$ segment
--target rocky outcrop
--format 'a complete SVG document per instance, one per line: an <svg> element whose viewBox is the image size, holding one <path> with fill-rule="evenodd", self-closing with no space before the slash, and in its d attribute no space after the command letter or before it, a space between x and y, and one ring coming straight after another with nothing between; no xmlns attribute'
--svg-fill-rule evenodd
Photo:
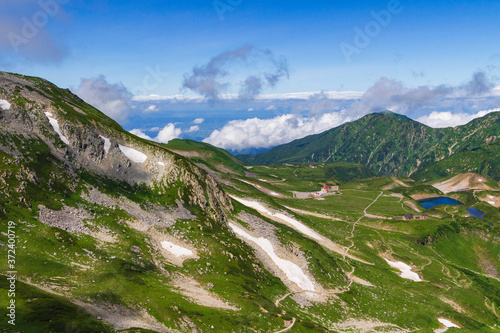
<svg viewBox="0 0 500 333"><path fill-rule="evenodd" d="M127 183L131 185L142 184L165 191L173 186L179 187L179 196L188 198L189 204L199 206L213 218L219 221L226 221L226 215L232 208L230 200L211 176L185 159L170 152L157 144L138 139L125 131L110 119L69 92L61 89L42 79L31 78L4 73L0 73L0 99L6 99L12 104L9 110L0 109L0 133L5 137L22 136L29 140L42 140L50 149L53 155L61 161L69 174L77 175L81 172L88 172L94 175ZM120 145L134 150L148 157L144 163L134 162L120 149ZM60 134L50 122L47 113L58 122ZM107 149L103 137L109 140L111 146ZM0 149L6 151L8 147L2 147L0 142ZM95 118L101 118L102 122L97 122ZM68 141L63 142L61 135ZM20 155L18 151L11 152Z"/></svg>

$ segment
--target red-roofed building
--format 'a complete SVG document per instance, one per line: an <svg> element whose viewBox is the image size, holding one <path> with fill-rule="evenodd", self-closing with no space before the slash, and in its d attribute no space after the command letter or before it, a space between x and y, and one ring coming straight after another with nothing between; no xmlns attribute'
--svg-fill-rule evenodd
<svg viewBox="0 0 500 333"><path fill-rule="evenodd" d="M331 186L327 185L321 188L322 192L327 193L331 193L339 190L339 187L337 186Z"/></svg>

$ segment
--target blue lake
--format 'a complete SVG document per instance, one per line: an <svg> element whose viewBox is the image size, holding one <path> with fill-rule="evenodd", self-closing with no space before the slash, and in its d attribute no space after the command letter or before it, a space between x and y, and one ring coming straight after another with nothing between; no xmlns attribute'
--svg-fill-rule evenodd
<svg viewBox="0 0 500 333"><path fill-rule="evenodd" d="M489 225L493 226L493 224L485 220L484 217L485 213L473 207L471 207L467 209L471 217L479 218L480 219L484 221L489 223Z"/></svg>
<svg viewBox="0 0 500 333"><path fill-rule="evenodd" d="M432 198L419 201L419 202L425 209L429 209L440 205L462 205L464 204L459 201L448 197L435 197L437 198Z"/></svg>
<svg viewBox="0 0 500 333"><path fill-rule="evenodd" d="M466 210L469 212L470 216L478 218L482 220L484 220L483 216L484 216L485 213L473 207L471 207Z"/></svg>

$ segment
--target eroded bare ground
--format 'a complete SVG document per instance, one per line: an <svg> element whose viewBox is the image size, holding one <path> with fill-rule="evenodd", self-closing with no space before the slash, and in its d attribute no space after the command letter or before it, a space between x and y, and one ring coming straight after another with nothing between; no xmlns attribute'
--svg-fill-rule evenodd
<svg viewBox="0 0 500 333"><path fill-rule="evenodd" d="M441 295L440 300L449 305L455 310L460 313L461 313L465 314L466 312L459 304Z"/></svg>
<svg viewBox="0 0 500 333"><path fill-rule="evenodd" d="M73 300L72 302L84 309L89 313L103 320L113 326L115 329L120 330L132 328L142 328L159 332L175 332L169 329L150 315L144 309L136 310L132 310L120 305L100 303L101 304L93 304L87 303L77 300Z"/></svg>
<svg viewBox="0 0 500 333"><path fill-rule="evenodd" d="M391 177L391 179L393 182L384 187L383 190L390 190L394 189L398 187L411 187L407 184L406 184L400 180L395 177Z"/></svg>
<svg viewBox="0 0 500 333"><path fill-rule="evenodd" d="M88 235L91 235L91 231L85 226L84 219L90 219L93 217L85 210L79 207L79 209L67 206L64 206L61 210L57 211L49 209L42 205L38 205L39 213L39 221L46 225L64 230L71 233L80 233Z"/></svg>
<svg viewBox="0 0 500 333"><path fill-rule="evenodd" d="M173 225L177 219L195 219L188 210L183 207L181 202L177 200L177 207L168 209L164 207L156 206L152 206L145 210L138 204L124 197L117 199L107 195L92 187L88 189L88 194L82 191L82 198L91 203L107 207L115 207L123 210L138 220L143 222L150 226L165 226L167 227Z"/></svg>
<svg viewBox="0 0 500 333"><path fill-rule="evenodd" d="M355 283L369 287L373 287L375 286L371 283L367 281L353 275L351 275L351 278L354 283Z"/></svg>
<svg viewBox="0 0 500 333"><path fill-rule="evenodd" d="M117 330L121 330L133 328L141 328L155 331L163 333L166 332L176 332L168 328L153 317L144 309L130 309L122 305L110 304L99 302L90 303L80 300L72 299L70 295L61 293L51 288L33 283L29 280L23 282L51 294L64 297L90 314L101 319L112 326Z"/></svg>
<svg viewBox="0 0 500 333"><path fill-rule="evenodd" d="M418 205L410 200L404 200L403 203L411 209L416 212L420 213L423 211L417 206Z"/></svg>
<svg viewBox="0 0 500 333"><path fill-rule="evenodd" d="M490 192L480 193L478 196L476 192L481 192L479 191L475 191L474 194L477 199L481 201L486 202L492 206L496 208L500 208L500 193L496 192Z"/></svg>
<svg viewBox="0 0 500 333"><path fill-rule="evenodd" d="M489 253L484 249L479 246L475 246L474 250L478 256L479 260L479 265L481 268L483 272L496 278L498 278L499 277L498 272L498 267L494 264L492 262L489 258Z"/></svg>
<svg viewBox="0 0 500 333"><path fill-rule="evenodd" d="M173 285L178 289L180 293L187 297L192 301L197 304L203 306L221 309L235 311L240 311L236 306L232 305L225 301L218 295L210 292L201 286L201 284L195 280L189 277L182 275L178 275L173 278Z"/></svg>
<svg viewBox="0 0 500 333"><path fill-rule="evenodd" d="M331 329L338 332L360 333L383 332L401 332L399 333L410 332L396 325L388 323L384 323L374 319L361 319L351 318L343 322L332 324Z"/></svg>
<svg viewBox="0 0 500 333"><path fill-rule="evenodd" d="M441 191L446 194L448 193L469 190L492 190L492 188L486 184L486 178L480 175L472 173L468 173L464 174L461 174L454 177L443 182L433 184L433 186Z"/></svg>
<svg viewBox="0 0 500 333"><path fill-rule="evenodd" d="M93 237L103 242L113 243L116 242L116 237L108 229L98 226L94 226L92 222L89 221L85 222L83 221L93 219L93 216L84 209L65 206L60 210L51 210L42 205L38 205L39 213L39 221L46 225L64 230L70 233L83 234Z"/></svg>

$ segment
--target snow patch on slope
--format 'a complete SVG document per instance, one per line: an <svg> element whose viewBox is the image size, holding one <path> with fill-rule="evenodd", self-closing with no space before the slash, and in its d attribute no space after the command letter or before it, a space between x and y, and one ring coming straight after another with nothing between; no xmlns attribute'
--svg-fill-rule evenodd
<svg viewBox="0 0 500 333"><path fill-rule="evenodd" d="M417 282L422 282L422 281L418 274L412 271L412 268L408 265L402 262L394 262L387 259L384 260L392 267L398 269L401 273L398 275L402 278L410 280Z"/></svg>
<svg viewBox="0 0 500 333"><path fill-rule="evenodd" d="M317 240L322 240L322 236L318 234L314 231L302 223L297 220L286 215L282 213L272 213L269 209L259 202L243 199L232 196L232 198L246 206L254 209L260 212L265 214L279 219L285 222L292 227L303 234Z"/></svg>
<svg viewBox="0 0 500 333"><path fill-rule="evenodd" d="M442 318L438 318L438 321L443 325L448 328L461 328L461 327L446 319Z"/></svg>
<svg viewBox="0 0 500 333"><path fill-rule="evenodd" d="M136 163L143 163L146 161L147 157L146 155L139 151L135 149L131 148L121 145L119 145L119 147L122 152L127 158Z"/></svg>
<svg viewBox="0 0 500 333"><path fill-rule="evenodd" d="M162 247L177 257L186 256L192 256L194 253L190 250L174 244L170 242L166 241L162 241L164 242L161 242Z"/></svg>
<svg viewBox="0 0 500 333"><path fill-rule="evenodd" d="M108 154L111 147L111 144L110 139L100 135L101 138L105 141L104 145L105 153Z"/></svg>
<svg viewBox="0 0 500 333"><path fill-rule="evenodd" d="M301 268L292 262L282 259L277 256L271 243L268 239L264 238L257 238L252 236L247 233L242 229L231 223L228 224L233 230L236 234L258 245L272 260L285 274L289 280L297 284L302 290L309 291L315 291L314 285L311 281L305 274Z"/></svg>
<svg viewBox="0 0 500 333"><path fill-rule="evenodd" d="M60 138L65 144L69 145L69 141L68 138L63 135L60 129L60 127L57 120L53 117L52 113L48 112L45 112L45 114L49 120L49 121L53 128Z"/></svg>
<svg viewBox="0 0 500 333"><path fill-rule="evenodd" d="M0 100L0 107L4 110L9 110L11 106L11 105L8 101L1 99Z"/></svg>

